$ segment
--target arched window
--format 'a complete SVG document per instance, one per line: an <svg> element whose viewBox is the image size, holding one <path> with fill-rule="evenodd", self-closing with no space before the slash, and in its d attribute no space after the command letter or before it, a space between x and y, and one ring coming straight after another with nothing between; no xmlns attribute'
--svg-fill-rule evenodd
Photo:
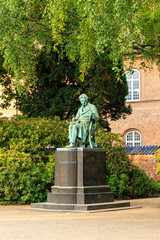
<svg viewBox="0 0 160 240"><path fill-rule="evenodd" d="M124 74L126 74L126 77L128 85L128 96L126 97L126 101L136 101L140 100L140 74L138 70L133 69L130 71L128 71Z"/></svg>
<svg viewBox="0 0 160 240"><path fill-rule="evenodd" d="M138 147L136 146L141 146L141 134L137 131L131 131L127 133L126 136L126 145L129 146Z"/></svg>

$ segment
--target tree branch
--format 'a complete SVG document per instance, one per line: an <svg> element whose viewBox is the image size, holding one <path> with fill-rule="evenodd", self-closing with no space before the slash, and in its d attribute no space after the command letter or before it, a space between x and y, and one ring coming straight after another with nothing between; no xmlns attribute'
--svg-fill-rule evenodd
<svg viewBox="0 0 160 240"><path fill-rule="evenodd" d="M79 21L83 21L81 19L76 16L71 12L67 10L65 11L68 13L74 18Z"/></svg>
<svg viewBox="0 0 160 240"><path fill-rule="evenodd" d="M144 45L143 44L137 45L137 43L134 43L134 49L136 50L145 51L146 49L146 48L150 47L154 48L154 45L148 45L150 44Z"/></svg>
<svg viewBox="0 0 160 240"><path fill-rule="evenodd" d="M39 22L35 19L31 19L27 18L25 19L32 22L34 22L39 25L42 26L45 30L50 31L51 29L47 27L43 24Z"/></svg>
<svg viewBox="0 0 160 240"><path fill-rule="evenodd" d="M73 32L59 32L59 34L63 35L67 35L67 36L75 33L75 31L71 31ZM76 33L80 33L80 31L76 31Z"/></svg>

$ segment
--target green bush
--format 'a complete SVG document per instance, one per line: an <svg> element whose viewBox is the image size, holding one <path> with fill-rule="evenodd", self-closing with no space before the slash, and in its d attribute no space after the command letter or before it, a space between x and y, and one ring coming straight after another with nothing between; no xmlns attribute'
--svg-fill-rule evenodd
<svg viewBox="0 0 160 240"><path fill-rule="evenodd" d="M55 156L54 152L49 152L46 148L47 145L51 145L57 147L62 147L68 144L68 121L62 121L57 117L53 119L36 118L27 119L20 117L18 118L12 118L11 120L3 119L0 120L0 196L0 202L25 204L33 202L39 202L46 201L47 192L50 191L51 186L54 184L54 174ZM99 128L96 133L96 140L99 146L106 149L106 169L107 181L115 195L115 198L122 199L157 196L159 193L159 184L155 182L152 178L148 177L144 171L133 165L131 161L127 156L122 148L123 143L120 139L121 136L113 133L106 133Z"/></svg>
<svg viewBox="0 0 160 240"><path fill-rule="evenodd" d="M46 148L47 145L51 145L56 147L60 147L67 143L68 129L68 123L63 121L63 122L57 117L52 120L42 119L27 119L20 117L9 120L6 119L0 120L0 146L1 144L0 153L0 202L17 203L24 204L32 202L38 202L46 200L46 196L51 187L54 183L54 169L55 161L54 152L49 152Z"/></svg>
<svg viewBox="0 0 160 240"><path fill-rule="evenodd" d="M156 151L155 156L156 154L157 167L156 172L159 176L160 174L160 148Z"/></svg>
<svg viewBox="0 0 160 240"><path fill-rule="evenodd" d="M123 146L123 142L122 142L119 134L107 133L107 134L103 131L99 129L97 132L97 141L101 147L105 148L106 152L106 163L107 177L107 181L111 188L114 193L116 199L140 198L158 196L160 191L160 184L154 180L154 179L147 175L145 171L136 166L132 164L132 162L125 153Z"/></svg>
<svg viewBox="0 0 160 240"><path fill-rule="evenodd" d="M55 117L54 119L38 118L33 118L15 117L10 120L6 119L0 119L0 144L1 148L14 149L16 148L17 151L21 151L33 153L39 153L40 150L45 150L46 146L49 145L54 145L55 147L62 146L68 142L68 123L65 121L61 121L59 117Z"/></svg>
<svg viewBox="0 0 160 240"><path fill-rule="evenodd" d="M5 151L4 149L0 149L0 157L1 161L0 167L1 171L0 178L0 197L1 201L24 204L26 203L43 201L46 200L47 189L50 188L50 183L53 183L54 175L54 166L53 155L48 156L48 162L42 161L40 156L32 156L30 153L20 152L16 150L9 150Z"/></svg>

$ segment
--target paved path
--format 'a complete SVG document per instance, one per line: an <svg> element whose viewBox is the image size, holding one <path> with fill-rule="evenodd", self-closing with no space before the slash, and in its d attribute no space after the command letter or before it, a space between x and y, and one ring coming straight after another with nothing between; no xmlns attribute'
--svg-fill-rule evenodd
<svg viewBox="0 0 160 240"><path fill-rule="evenodd" d="M131 205L141 206L142 208L109 212L91 213L65 213L45 212L23 209L27 206L0 206L0 240L160 240L160 198L151 198L153 199L131 200Z"/></svg>

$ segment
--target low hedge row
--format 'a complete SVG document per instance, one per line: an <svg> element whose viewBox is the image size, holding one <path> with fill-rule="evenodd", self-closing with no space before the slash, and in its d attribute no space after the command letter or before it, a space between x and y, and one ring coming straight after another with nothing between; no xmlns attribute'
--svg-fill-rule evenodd
<svg viewBox="0 0 160 240"><path fill-rule="evenodd" d="M47 191L50 191L50 187L54 184L54 169L55 161L54 152L49 152L46 148L46 146L51 145L57 147L62 147L68 144L68 121L62 121L57 117L53 119L35 118L26 119L21 117L18 118L6 119L0 119L0 198L0 202L26 204L33 202L41 202L46 200ZM96 133L97 142L99 146L106 149L107 182L108 182L117 199L123 199L145 197L158 196L160 188L158 183L151 178L147 176L145 172L134 166L127 156L122 148L122 143L120 139L120 135L105 132L99 128Z"/></svg>

